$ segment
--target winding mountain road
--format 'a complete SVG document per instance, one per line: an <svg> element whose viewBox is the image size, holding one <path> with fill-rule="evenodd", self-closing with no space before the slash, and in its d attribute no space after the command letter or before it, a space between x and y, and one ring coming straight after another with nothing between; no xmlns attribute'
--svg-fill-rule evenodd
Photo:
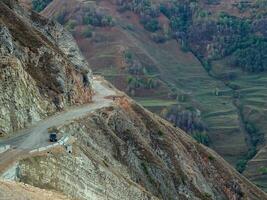
<svg viewBox="0 0 267 200"><path fill-rule="evenodd" d="M87 114L100 108L107 107L112 104L112 100L105 97L116 95L116 92L103 83L100 79L94 77L93 84L93 89L95 93L93 97L93 102L89 104L71 108L61 113L59 113L46 119L42 120L38 122L32 126L24 130L19 131L14 137L3 140L0 140L0 147L10 145L10 149L5 152L0 154L0 173L8 164L17 160L21 154L27 154L32 150L50 145L48 129L54 126L59 126L73 120L84 116Z"/></svg>

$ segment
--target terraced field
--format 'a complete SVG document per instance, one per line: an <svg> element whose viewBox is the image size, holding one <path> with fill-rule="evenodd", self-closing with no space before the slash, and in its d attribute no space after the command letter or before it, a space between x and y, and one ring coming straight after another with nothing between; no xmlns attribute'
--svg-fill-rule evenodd
<svg viewBox="0 0 267 200"><path fill-rule="evenodd" d="M267 73L251 74L245 73L238 69L234 68L226 67L227 65L222 62L216 62L213 66L213 71L216 76L220 77L224 74L235 73L235 78L229 81L229 84L234 86L238 88L236 91L238 104L239 104L242 111L241 113L244 121L251 123L255 126L260 137L256 148L259 150L255 157L248 162L248 165L244 173L248 177L252 178L255 183L266 191L267 191L267 175L261 173L259 168L267 166L267 148L265 142L267 138L267 86ZM251 140L250 143L251 146Z"/></svg>
<svg viewBox="0 0 267 200"><path fill-rule="evenodd" d="M197 108L201 111L203 118L209 129L208 133L212 142L211 147L224 156L225 159L234 164L244 155L245 155L248 149L245 139L246 136L241 129L238 113L236 108L233 104L232 100L233 91L223 83L210 77L201 64L191 53L181 51L177 41L169 41L163 44L157 44L148 37L146 31L137 26L133 31L123 31L132 42L130 49L134 52L138 52L139 60L147 60L154 65L155 71L160 73L160 80L170 88L175 88L178 94L186 96L185 100L176 102L186 107L193 107ZM154 111L160 111L159 106L163 108L174 104L173 100L169 101L164 98L161 101L158 94L163 90L154 91L154 95L143 93L135 97L137 101L148 108ZM220 95L215 95L216 91L218 91Z"/></svg>

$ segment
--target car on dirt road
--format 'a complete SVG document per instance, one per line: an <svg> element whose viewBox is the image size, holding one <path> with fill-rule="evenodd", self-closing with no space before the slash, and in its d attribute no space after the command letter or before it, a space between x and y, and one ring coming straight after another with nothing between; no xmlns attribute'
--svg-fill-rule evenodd
<svg viewBox="0 0 267 200"><path fill-rule="evenodd" d="M52 142L57 142L58 140L58 133L57 135L58 131L57 127L53 126L49 128L48 129L49 137L49 141Z"/></svg>
<svg viewBox="0 0 267 200"><path fill-rule="evenodd" d="M58 140L57 135L54 131L54 133L50 133L49 137L49 141L52 142L57 142Z"/></svg>

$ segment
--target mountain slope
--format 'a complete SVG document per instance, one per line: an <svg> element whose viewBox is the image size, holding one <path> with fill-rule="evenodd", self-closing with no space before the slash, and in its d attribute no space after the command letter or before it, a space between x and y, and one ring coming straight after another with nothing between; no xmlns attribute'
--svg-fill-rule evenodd
<svg viewBox="0 0 267 200"><path fill-rule="evenodd" d="M77 140L73 146L73 154L65 153L58 154L52 153L48 155L38 156L20 161L20 180L38 187L54 189L81 199L103 199L107 196L112 199L220 199L267 199L266 194L259 190L247 180L236 172L218 155L209 149L197 143L182 131L173 127L172 125L156 116L135 103L127 97L119 97L111 107L102 109L85 117L78 119L71 123L60 127L60 131L68 135L74 136Z"/></svg>
<svg viewBox="0 0 267 200"><path fill-rule="evenodd" d="M203 123L208 127L207 131L211 142L210 145L230 162L234 164L247 152L248 147L246 141L246 135L239 126L240 121L237 110L231 101L232 90L222 83L210 77L196 57L190 52L183 52L180 45L173 38L163 43L157 43L152 40L153 34L144 29L139 22L139 16L131 11L119 12L116 4L111 1L101 1L97 3L92 2L70 1L63 1L57 0L50 3L46 9L42 12L42 16L60 18L64 16L63 22L69 29L69 23L75 21L76 24L72 31L82 52L91 64L94 71L101 74L110 81L118 88L133 96L137 101L146 102L151 110L160 113L168 102L177 107L182 107L182 110L187 111L191 109L200 111ZM91 26L83 23L83 17L89 12L89 8L93 8L103 16L112 16L114 22L114 26ZM168 30L169 23L167 18L162 15L159 18L164 27ZM93 34L92 38L84 37L82 33L89 26ZM167 106L170 111L166 118L171 118L172 110L172 106ZM218 96L214 94L216 90L220 91L223 95ZM149 85L150 82L154 83L155 87ZM153 104L154 101L158 102L158 105ZM130 55L131 59L126 58Z"/></svg>
<svg viewBox="0 0 267 200"><path fill-rule="evenodd" d="M136 1L132 0L124 1L113 1L109 0L95 1L70 1L54 0L40 13L45 16L56 19L72 32L79 46L95 72L100 73L117 87L126 92L146 107L164 117L176 125L182 128L200 141L208 145L221 155L241 172L246 169L252 173L243 172L252 178L260 177L264 180L256 181L259 185L267 180L260 170L266 166L265 159L256 159L256 157L265 158L266 118L266 72L262 72L266 66L265 57L266 32L264 28L266 24L266 1L245 2L238 0L231 1L225 0L208 1L200 0L192 2L184 0L168 1ZM259 62L253 61L255 56Z"/></svg>
<svg viewBox="0 0 267 200"><path fill-rule="evenodd" d="M215 152L197 142L180 129L147 110L123 93L116 90L113 86L103 79L98 78L103 87L97 88L90 75L87 63L80 54L71 37L64 37L65 41L61 40L63 31L57 32L55 30L63 30L61 26L45 19L36 14L32 14L20 8L14 0L0 2L0 11L6 13L1 18L1 23L6 27L4 33L10 32L11 43L16 47L13 54L5 40L1 40L1 53L8 57L16 57L21 63L22 73L16 68L5 68L0 75L6 75L13 71L22 77L22 85L16 85L16 88L23 89L29 93L24 96L17 96L16 100L23 103L19 104L22 108L28 105L26 99L38 94L41 87L47 89L39 96L52 105L56 104L50 99L55 95L61 95L64 101L63 108L69 109L69 106L76 106L78 114L57 123L48 124L43 136L48 138L49 130L57 131L60 141L54 145L48 145L33 152L29 148L13 146L2 155L18 151L27 152L27 155L17 156L15 166L15 174L20 181L43 189L58 191L74 199L207 199L267 199L266 194L237 172ZM52 74L58 74L50 69L56 69L72 72L63 80L68 84L68 88L61 92L57 90L59 86L52 87L56 78ZM103 102L98 99L94 103L88 104L92 97L92 88L96 93L94 97L103 92L107 96L101 97L109 103L95 109L89 109ZM30 61L37 60L36 71L29 65L29 61L23 57L31 54ZM45 61L39 58L41 49L49 55ZM79 112L85 105L91 112L81 116ZM69 112L60 112L56 113L55 118L59 118ZM49 81L39 78L47 75L52 77ZM37 106L41 103L37 101L30 103L30 106ZM34 90L25 90L25 82ZM65 95L69 96L69 86L73 95L66 99ZM1 162L1 170L5 166L10 163ZM11 139L18 139L10 130ZM31 122L33 128L38 127L38 123ZM10 124L2 124L3 128L8 128ZM49 90L57 91L50 96ZM11 110L16 115L20 110ZM73 138L67 143L65 138ZM58 60L59 65L52 65ZM28 132L20 127L21 132ZM0 187L5 189L5 182ZM27 77L33 81L25 81ZM47 26L52 23L56 26ZM84 75L90 76L87 80ZM12 83L6 85L12 87ZM1 62L6 63L3 58ZM4 82L0 82L3 87ZM8 112L11 107L7 107ZM36 195L40 194L36 191Z"/></svg>

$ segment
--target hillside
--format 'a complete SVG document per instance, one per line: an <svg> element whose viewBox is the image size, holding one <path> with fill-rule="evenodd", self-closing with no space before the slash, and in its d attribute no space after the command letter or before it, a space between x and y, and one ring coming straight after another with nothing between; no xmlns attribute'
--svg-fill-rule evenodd
<svg viewBox="0 0 267 200"><path fill-rule="evenodd" d="M0 132L1 136L7 136L14 132L50 115L54 114L58 111L62 110L71 105L87 103L91 101L91 85L90 87L91 72L88 65L80 55L80 52L75 42L70 34L64 31L62 27L57 24L40 17L35 12L27 13L11 1L3 1L7 3L5 5L2 0L0 10L1 14L0 19L0 39L1 45L0 49L1 57L1 84L0 103L1 107L0 114ZM12 9L18 9L17 13L13 13Z"/></svg>
<svg viewBox="0 0 267 200"><path fill-rule="evenodd" d="M193 2L184 0L170 1L151 0L137 1L114 1L110 0L94 1L86 1L54 0L40 13L44 16L56 19L72 32L83 54L92 66L93 71L102 75L119 89L124 91L145 107L155 112L192 135L197 140L212 148L239 170L265 189L266 173L263 173L266 165L265 145L266 131L266 74L265 70L266 62L266 33L264 28L266 23L266 1L245 2L238 0L221 0L207 1L201 0ZM255 56L259 62L253 61Z"/></svg>
<svg viewBox="0 0 267 200"><path fill-rule="evenodd" d="M267 195L261 190L241 175L214 151L197 142L179 128L175 128L172 124L147 110L124 93L119 91L103 78L97 76L93 78L88 64L80 53L72 37L57 23L46 19L33 12L24 10L13 0L0 1L1 17L1 56L7 59L1 59L1 78L10 74L6 81L13 80L9 82L1 81L1 87L7 89L14 88L21 92L11 94L8 98L2 94L3 103L1 110L5 109L7 114L3 114L0 118L9 119L9 112L16 119L22 119L25 125L11 129L19 120L13 120L9 123L1 123L3 130L7 130L4 138L0 138L0 170L1 178L16 180L29 185L0 181L0 191L9 196L11 187L15 200L20 193L28 199L49 199L51 194L54 199L64 199L63 193L71 199L164 199L201 199L205 200L212 199L267 199ZM36 109L32 116L42 113L48 114L34 120L23 117L18 118L23 108L42 108L44 102L53 108L49 114L47 107L41 111ZM57 133L58 141L54 143L49 142L49 135L50 131ZM11 58L17 61L12 66ZM63 78L58 85L58 77ZM4 106L7 102L14 106ZM56 97L62 101L53 101ZM7 148L3 148L2 144L6 144ZM39 192L43 191L43 197Z"/></svg>

